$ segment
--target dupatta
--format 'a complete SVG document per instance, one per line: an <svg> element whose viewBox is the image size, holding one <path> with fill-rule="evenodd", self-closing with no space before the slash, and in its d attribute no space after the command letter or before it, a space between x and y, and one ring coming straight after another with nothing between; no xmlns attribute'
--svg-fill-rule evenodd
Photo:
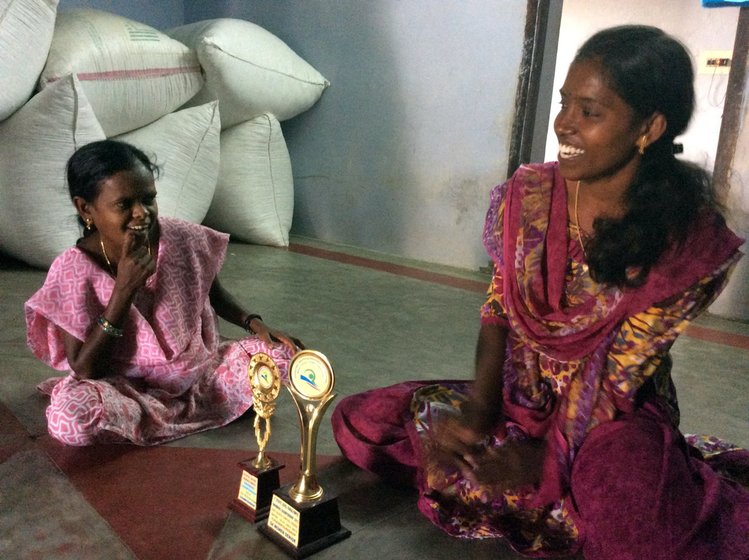
<svg viewBox="0 0 749 560"><path fill-rule="evenodd" d="M574 305L568 305L564 296L567 261L567 199L565 181L558 171L558 162L521 166L509 181L493 189L484 231L484 243L488 253L502 273L505 307L511 328L535 350L554 359L565 361L579 359L594 353L624 319L685 290L725 262L736 252L743 241L727 228L713 212L702 212L683 245L671 247L651 270L644 284L635 288L620 288L601 284ZM504 212L499 211L504 200Z"/></svg>

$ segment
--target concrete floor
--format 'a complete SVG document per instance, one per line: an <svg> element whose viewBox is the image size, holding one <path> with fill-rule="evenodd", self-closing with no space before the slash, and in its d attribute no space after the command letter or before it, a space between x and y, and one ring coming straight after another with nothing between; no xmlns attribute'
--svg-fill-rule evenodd
<svg viewBox="0 0 749 560"><path fill-rule="evenodd" d="M201 522L198 492L218 488L219 472L229 487L240 480L237 458L249 458L255 449L251 420L245 417L224 428L192 436L156 449L68 450L54 443L46 434L43 399L35 393L35 385L53 373L26 350L23 303L41 284L46 273L7 259L0 262L0 368L0 559L113 559L184 558L188 559L287 558L283 553L240 516L225 508L235 490L216 496L219 505L210 521ZM297 239L290 250L231 243L222 276L224 284L267 322L301 338L309 348L325 353L335 369L338 397L407 379L470 378L480 305L488 276L386 258ZM318 438L318 452L324 460L318 478L327 491L338 495L342 524L352 531L351 537L316 554L314 558L500 559L521 558L500 541L461 541L448 537L425 521L416 510L413 490L391 487L342 460L331 434L328 410ZM715 434L747 448L749 442L749 325L706 316L678 340L674 348L674 375L681 402L683 431ZM160 493L132 483L123 490L116 486L118 479L143 473L161 461L193 486L176 502L193 508L193 514L177 513L193 525L170 543L150 543L140 530L145 523L158 529L159 519L170 520L169 513L122 514L132 506L127 497ZM299 448L298 423L290 399L281 397L273 423L273 433L268 451L296 456ZM242 335L238 328L222 324L226 336ZM116 494L117 499L107 502L105 494Z"/></svg>

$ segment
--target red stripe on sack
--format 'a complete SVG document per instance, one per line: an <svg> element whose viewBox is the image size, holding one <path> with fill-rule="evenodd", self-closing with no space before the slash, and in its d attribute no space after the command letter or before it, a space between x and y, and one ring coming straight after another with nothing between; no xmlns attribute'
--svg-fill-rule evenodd
<svg viewBox="0 0 749 560"><path fill-rule="evenodd" d="M196 73L200 72L200 66L192 66L188 67L157 68L130 70L115 70L103 72L89 73L77 73L76 76L81 81L112 80L121 80L162 77L181 74Z"/></svg>

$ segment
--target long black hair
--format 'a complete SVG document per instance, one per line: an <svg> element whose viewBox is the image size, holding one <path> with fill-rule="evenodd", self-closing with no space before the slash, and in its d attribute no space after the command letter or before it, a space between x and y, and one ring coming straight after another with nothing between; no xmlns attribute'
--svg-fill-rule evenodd
<svg viewBox="0 0 749 560"><path fill-rule="evenodd" d="M108 139L90 143L78 148L68 160L66 168L67 183L71 201L75 197L80 197L90 203L98 196L101 182L119 172L133 169L141 165L157 178L159 168L143 151L132 145L122 141ZM82 218L78 216L79 225L85 226ZM90 231L84 229L84 236L89 235Z"/></svg>
<svg viewBox="0 0 749 560"><path fill-rule="evenodd" d="M708 207L719 210L709 175L704 169L676 158L674 139L686 129L694 109L694 77L691 58L682 43L657 28L638 25L626 25L603 30L594 35L579 49L573 62L590 61L599 64L608 86L632 108L637 118L644 120L657 112L665 117L667 124L665 133L646 149L637 175L625 194L626 213L621 219L599 218L594 221L594 238L589 246L588 258L591 274L596 281L623 286L636 286L643 283L652 267L670 246L683 243L692 225L702 210Z"/></svg>

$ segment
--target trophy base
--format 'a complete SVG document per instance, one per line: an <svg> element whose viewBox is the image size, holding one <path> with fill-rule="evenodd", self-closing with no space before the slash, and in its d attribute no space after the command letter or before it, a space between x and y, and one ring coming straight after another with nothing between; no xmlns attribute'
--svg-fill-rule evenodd
<svg viewBox="0 0 749 560"><path fill-rule="evenodd" d="M326 493L321 499L305 503L298 503L291 498L288 493L293 485L288 485L274 491L268 519L257 526L258 530L290 556L297 559L304 558L351 536L351 531L341 526L337 497Z"/></svg>
<svg viewBox="0 0 749 560"><path fill-rule="evenodd" d="M255 523L266 518L269 512L274 490L278 489L280 485L280 478L279 471L286 466L269 458L271 464L267 467L259 469L253 465L254 458L238 463L242 470L242 476L238 496L228 506L250 522Z"/></svg>

